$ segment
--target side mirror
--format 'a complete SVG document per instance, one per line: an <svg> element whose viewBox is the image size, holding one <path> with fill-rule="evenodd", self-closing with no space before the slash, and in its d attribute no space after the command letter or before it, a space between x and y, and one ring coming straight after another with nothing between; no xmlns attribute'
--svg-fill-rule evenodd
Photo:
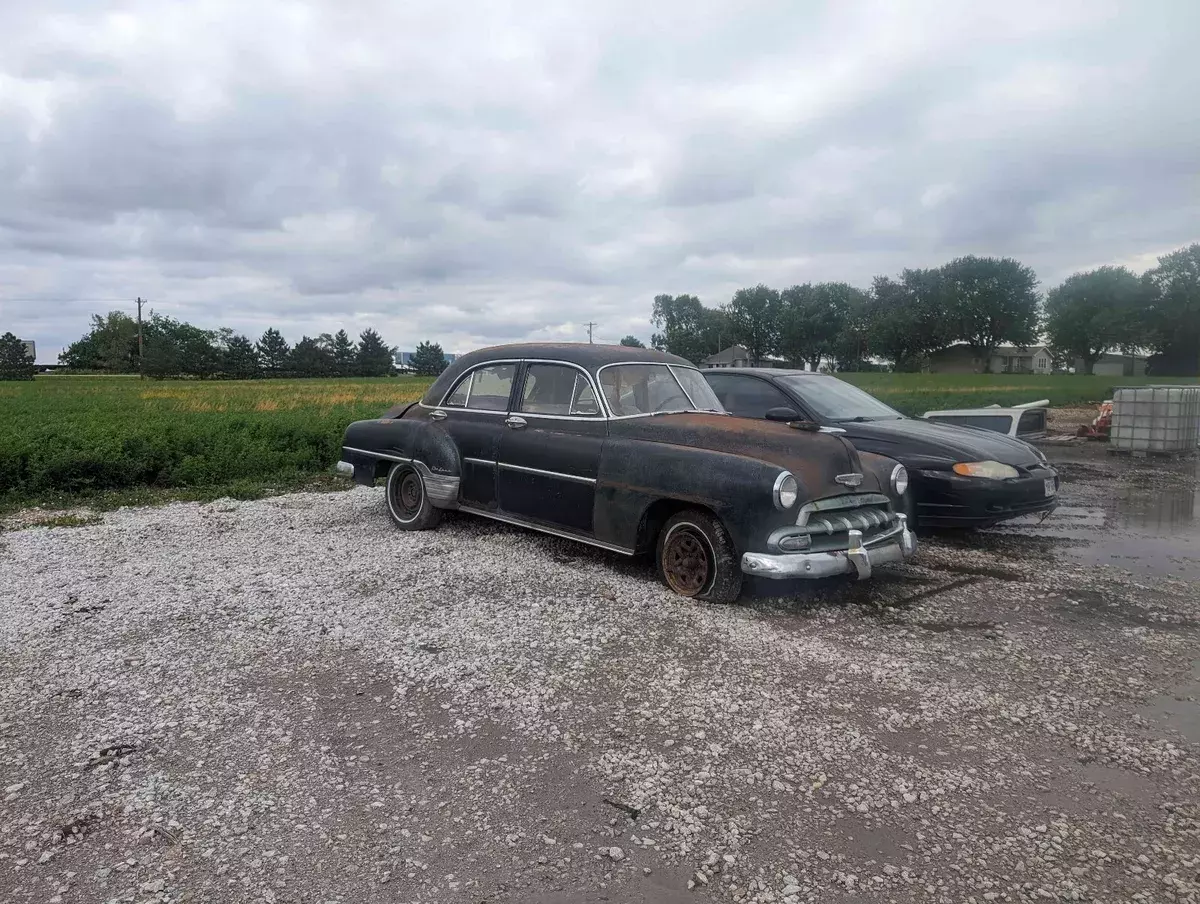
<svg viewBox="0 0 1200 904"><path fill-rule="evenodd" d="M789 422L801 420L801 416L795 409L788 407L774 407L766 411L765 418L770 421L785 422Z"/></svg>

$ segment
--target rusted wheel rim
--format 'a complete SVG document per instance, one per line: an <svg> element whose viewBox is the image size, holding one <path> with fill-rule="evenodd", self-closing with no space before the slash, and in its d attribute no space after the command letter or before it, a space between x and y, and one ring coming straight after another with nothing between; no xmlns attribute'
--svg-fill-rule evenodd
<svg viewBox="0 0 1200 904"><path fill-rule="evenodd" d="M419 513L423 498L423 486L419 475L411 471L402 477L396 492L396 505L406 520L410 519Z"/></svg>
<svg viewBox="0 0 1200 904"><path fill-rule="evenodd" d="M668 585L676 592L685 596L694 596L707 586L712 569L704 540L695 530L687 527L681 527L674 530L666 540L663 551L663 569Z"/></svg>

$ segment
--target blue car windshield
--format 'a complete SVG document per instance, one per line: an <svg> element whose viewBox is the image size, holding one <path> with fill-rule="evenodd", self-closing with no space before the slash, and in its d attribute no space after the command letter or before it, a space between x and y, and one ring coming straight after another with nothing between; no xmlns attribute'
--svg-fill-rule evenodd
<svg viewBox="0 0 1200 904"><path fill-rule="evenodd" d="M833 377L823 376L803 376L794 375L778 377L778 381L784 384L824 421L871 421L903 418L901 414L859 388Z"/></svg>

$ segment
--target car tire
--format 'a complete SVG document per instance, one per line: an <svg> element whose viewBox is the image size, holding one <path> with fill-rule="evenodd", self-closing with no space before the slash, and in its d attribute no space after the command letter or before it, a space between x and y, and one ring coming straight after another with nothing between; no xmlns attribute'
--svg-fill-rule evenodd
<svg viewBox="0 0 1200 904"><path fill-rule="evenodd" d="M402 530L429 530L437 527L442 519L442 511L431 504L421 473L410 463L398 463L391 468L388 475L385 492L388 511L393 523Z"/></svg>
<svg viewBox="0 0 1200 904"><path fill-rule="evenodd" d="M671 590L683 596L709 602L725 604L735 602L741 592L742 576L739 558L730 537L718 518L703 509L689 509L677 513L667 520L659 534L656 549L656 561L659 577Z"/></svg>

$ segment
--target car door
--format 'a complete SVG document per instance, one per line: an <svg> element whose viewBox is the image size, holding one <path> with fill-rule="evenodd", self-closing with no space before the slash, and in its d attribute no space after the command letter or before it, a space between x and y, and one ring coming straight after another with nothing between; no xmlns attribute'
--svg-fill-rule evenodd
<svg viewBox="0 0 1200 904"><path fill-rule="evenodd" d="M705 377L725 409L737 417L764 419L768 410L780 407L791 408L804 415L803 408L778 388L765 379L753 375L705 373Z"/></svg>
<svg viewBox="0 0 1200 904"><path fill-rule="evenodd" d="M583 534L592 534L596 484L602 451L607 434L607 422L602 413L590 376L581 368L561 362L529 361L524 366L513 410L506 419L500 447L497 477L500 510L510 515Z"/></svg>
<svg viewBox="0 0 1200 904"><path fill-rule="evenodd" d="M455 441L462 462L461 501L470 506L492 509L497 507L497 460L519 363L515 361L502 361L485 364L468 371L429 416L431 420L441 423Z"/></svg>

